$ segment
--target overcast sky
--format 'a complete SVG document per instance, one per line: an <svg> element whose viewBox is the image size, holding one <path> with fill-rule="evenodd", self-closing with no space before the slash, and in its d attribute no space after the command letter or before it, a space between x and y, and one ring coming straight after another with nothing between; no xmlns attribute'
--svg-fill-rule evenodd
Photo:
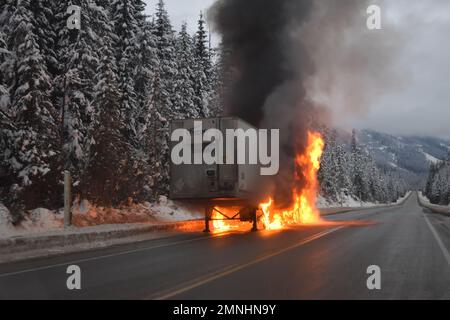
<svg viewBox="0 0 450 320"><path fill-rule="evenodd" d="M186 21L191 32L195 32L199 15L201 11L206 12L207 9L213 4L215 0L165 0L166 7L175 28L179 30L182 23ZM145 0L147 3L147 9L148 13L152 14L156 5L157 0Z"/></svg>
<svg viewBox="0 0 450 320"><path fill-rule="evenodd" d="M402 31L406 36L407 44L405 49L399 58L397 66L399 73L403 74L404 83L400 88L374 102L370 113L360 126L369 127L394 133L432 135L450 138L450 19L450 1L444 0L411 1L405 0L390 0L387 10L390 18L398 19Z"/></svg>
<svg viewBox="0 0 450 320"><path fill-rule="evenodd" d="M403 51L396 61L395 67L402 78L402 85L373 100L367 115L353 118L348 116L346 120L338 124L346 127L369 128L395 134L406 134L429 135L450 138L450 1L443 0L412 1L408 0L387 0L383 10L384 18L394 21L407 40ZM183 21L187 21L191 32L195 31L197 19L200 11L205 11L215 0L166 0L167 9L174 25L177 30ZM157 0L146 0L149 5L148 12L152 13Z"/></svg>

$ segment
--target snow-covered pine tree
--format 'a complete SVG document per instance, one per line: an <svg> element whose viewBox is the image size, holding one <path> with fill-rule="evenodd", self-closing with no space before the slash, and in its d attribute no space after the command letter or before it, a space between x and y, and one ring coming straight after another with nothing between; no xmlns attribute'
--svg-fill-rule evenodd
<svg viewBox="0 0 450 320"><path fill-rule="evenodd" d="M207 78L210 79L211 77L212 66L210 45L209 42L209 34L206 28L206 22L204 19L202 11L199 16L198 25L198 29L196 33L195 42L195 52L196 56L199 66L202 70Z"/></svg>
<svg viewBox="0 0 450 320"><path fill-rule="evenodd" d="M99 6L103 8L109 13L111 4L112 3L111 0L95 0L95 3Z"/></svg>
<svg viewBox="0 0 450 320"><path fill-rule="evenodd" d="M359 148L357 140L357 134L356 130L353 130L352 134L351 147L352 171L352 181L353 189L352 193L359 198L364 199L366 198L365 186L366 184L364 180L365 175L364 170L364 156L361 149Z"/></svg>
<svg viewBox="0 0 450 320"><path fill-rule="evenodd" d="M120 203L123 199L123 192L125 188L123 178L127 174L128 166L127 159L130 153L129 145L125 143L122 134L124 125L121 118L120 105L120 93L115 55L112 36L112 25L105 21L99 34L102 38L101 45L99 66L95 77L96 83L94 90L94 99L93 103L96 107L96 115L94 124L91 129L94 142L89 149L89 158L87 167L83 175L81 188L83 196L99 204L112 205Z"/></svg>
<svg viewBox="0 0 450 320"><path fill-rule="evenodd" d="M338 197L340 201L345 197L348 197L351 193L352 187L353 189L352 183L352 179L351 174L352 170L351 165L351 158L347 152L346 153L346 148L342 144L338 144L336 148L337 148L336 153L336 163L337 167L336 168L337 172L338 184L338 191L339 193Z"/></svg>
<svg viewBox="0 0 450 320"><path fill-rule="evenodd" d="M102 16L96 18L96 29L101 40L99 46L100 65L95 76L94 99L95 115L93 125L89 128L93 143L89 149L89 159L88 166L83 177L81 190L88 198L97 203L108 205L116 205L131 200L143 200L147 193L146 189L148 172L146 165L147 156L143 147L143 142L136 139L139 127L131 127L128 120L131 116L137 121L141 117L147 116L144 112L140 115L137 113L142 111L133 106L133 114L127 114L123 112L123 105L119 64L116 47L118 42L114 24L107 21ZM145 65L147 72L151 72L152 56L148 55L147 60L142 60L150 65ZM135 74L136 68L130 70L130 74ZM148 90L150 85L146 83L144 89ZM130 128L134 128L130 138ZM133 79L133 91L135 84Z"/></svg>
<svg viewBox="0 0 450 320"><path fill-rule="evenodd" d="M87 163L87 156L88 150L93 140L89 133L89 129L92 125L95 114L95 107L92 103L94 96L94 91L96 70L99 63L102 36L98 33L109 19L106 9L89 0L67 0L60 3L57 15L59 38L57 49L60 74L54 79L54 83L58 90L57 104L62 109L63 125L63 135L64 167L72 172L73 180L77 183ZM71 5L78 5L81 9L81 30L75 29L71 30L66 27L68 17L67 8Z"/></svg>
<svg viewBox="0 0 450 320"><path fill-rule="evenodd" d="M35 31L38 37L38 44L46 64L46 67L49 73L52 78L58 74L58 65L56 47L58 39L58 33L57 29L59 25L56 16L57 12L60 8L60 4L64 1L59 1L55 2L46 0L32 0L32 10L34 11L36 23L37 23ZM65 10L67 10L66 6Z"/></svg>
<svg viewBox="0 0 450 320"><path fill-rule="evenodd" d="M9 56L9 52L6 45L5 36L2 30L0 28L0 199L3 199L3 195L6 195L6 189L8 185L8 165L4 160L6 156L8 144L8 138L10 135L10 131L14 129L12 121L9 116L9 91L7 88L6 79L4 69L6 66L6 60Z"/></svg>
<svg viewBox="0 0 450 320"><path fill-rule="evenodd" d="M7 43L6 26L5 21L10 19L5 16L7 1L3 0L1 3L2 12L0 12L0 199L6 198L8 189L11 184L9 174L8 176L9 166L5 160L7 157L9 141L10 132L14 129L13 122L9 115L10 109L10 104L9 85L11 78L11 66L13 65L12 56L8 48Z"/></svg>
<svg viewBox="0 0 450 320"><path fill-rule="evenodd" d="M142 20L143 12L138 11L144 9L141 5L141 1L131 0L114 0L111 5L111 17L113 22L116 39L115 45L117 62L119 87L121 94L120 100L121 106L121 117L126 125L124 135L134 146L137 146L137 137L138 127L137 118L139 113L138 106L138 96L135 89L136 84L135 82L137 69L139 62L139 35L142 31Z"/></svg>
<svg viewBox="0 0 450 320"><path fill-rule="evenodd" d="M177 104L175 83L178 75L178 69L176 49L176 41L174 31L172 26L163 0L159 0L157 4L153 31L156 40L157 64L153 81L151 94L147 102L147 109L149 113L148 121L149 125L148 132L153 135L149 146L151 151L149 153L153 182L152 184L154 196L163 195L167 195L169 184L169 125L171 120L181 117L183 114L182 106Z"/></svg>
<svg viewBox="0 0 450 320"><path fill-rule="evenodd" d="M338 185L337 180L336 154L337 149L336 146L336 140L334 135L329 132L331 130L325 129L323 133L325 140L326 144L325 148L324 153L321 160L321 167L318 174L318 177L320 181L321 189L321 194L328 199L335 201L338 201L337 196L339 192L337 190Z"/></svg>
<svg viewBox="0 0 450 320"><path fill-rule="evenodd" d="M195 38L195 55L196 63L195 90L196 96L195 102L197 107L197 111L202 118L210 115L209 105L213 98L212 91L213 87L212 80L212 71L211 52L209 47L208 34L205 28L206 23L201 12L198 22L198 29Z"/></svg>
<svg viewBox="0 0 450 320"><path fill-rule="evenodd" d="M2 0L0 3L0 72L0 110L3 109L3 111L9 112L10 103L10 90L13 90L15 79L14 65L15 67L16 57L11 47L10 38L11 32L11 18L17 7L17 1L11 0Z"/></svg>
<svg viewBox="0 0 450 320"><path fill-rule="evenodd" d="M146 23L148 22L147 19L147 15L145 14L146 6L147 6L144 0L133 0L134 2L134 6L136 10L136 17L138 24L140 28L143 28Z"/></svg>
<svg viewBox="0 0 450 320"><path fill-rule="evenodd" d="M450 205L450 158L442 162L437 164L431 165L428 179L426 185L424 193L429 198L432 203L442 205Z"/></svg>
<svg viewBox="0 0 450 320"><path fill-rule="evenodd" d="M429 169L429 171L425 187L424 192L424 193L427 197L431 199L432 189L435 178L439 170L439 164L431 163Z"/></svg>
<svg viewBox="0 0 450 320"><path fill-rule="evenodd" d="M159 63L159 68L155 71L159 80L155 85L157 85L158 94L155 94L155 105L162 117L169 121L177 117L182 112L181 107L174 104L175 88L173 84L176 78L178 65L176 60L175 39L174 31L172 26L163 0L159 0L157 4L155 26L154 30L156 38L157 52Z"/></svg>
<svg viewBox="0 0 450 320"><path fill-rule="evenodd" d="M164 99L161 95L163 94L159 73L156 73L153 83L151 96L149 96L147 108L148 111L147 118L148 127L144 135L145 147L146 152L149 158L149 181L147 185L150 189L151 196L154 200L160 195L167 195L169 190L169 139L168 135L170 122L160 113L160 109L158 107L158 103Z"/></svg>
<svg viewBox="0 0 450 320"><path fill-rule="evenodd" d="M15 0L0 0L0 30L1 30L6 33L10 26L9 21L10 23L10 19L15 11L17 6L17 1Z"/></svg>
<svg viewBox="0 0 450 320"><path fill-rule="evenodd" d="M212 68L211 84L212 98L210 101L209 111L211 116L218 116L222 115L227 104L227 100L230 94L230 90L232 81L232 74L230 61L231 53L229 49L228 50L222 42L218 48L214 49L211 54L213 63Z"/></svg>
<svg viewBox="0 0 450 320"><path fill-rule="evenodd" d="M148 128L148 100L152 97L153 81L155 75L155 71L158 67L159 63L156 48L156 42L154 32L154 27L153 23L146 21L142 26L141 30L138 36L139 53L137 56L137 66L135 80L135 89L137 96L137 123L138 131L137 136L139 148L142 148L143 140L144 139L143 134Z"/></svg>
<svg viewBox="0 0 450 320"><path fill-rule="evenodd" d="M22 0L17 2L17 9L10 19L11 31L9 41L11 49L15 55L15 82L11 92L11 108L9 114L16 129L11 132L7 142L10 151L6 156L11 182L10 190L14 190L11 195L11 199L18 199L15 203L20 209L53 203L60 200L54 197L55 192L58 187L58 181L60 173L58 161L60 151L58 123L58 113L51 100L51 79L48 72L45 59L39 45L40 39L36 30L42 25L37 20L39 11L32 0Z"/></svg>
<svg viewBox="0 0 450 320"><path fill-rule="evenodd" d="M178 71L175 84L176 88L175 99L174 103L180 107L180 113L176 118L198 118L200 115L196 107L195 100L195 78L196 74L194 69L196 65L192 38L190 36L187 31L187 24L184 23L177 39L176 48L176 53L178 65Z"/></svg>
<svg viewBox="0 0 450 320"><path fill-rule="evenodd" d="M2 30L0 30L0 110L6 113L6 110L9 105L9 96L7 75L8 73L7 59L11 59L11 54L7 47L6 40L6 36Z"/></svg>

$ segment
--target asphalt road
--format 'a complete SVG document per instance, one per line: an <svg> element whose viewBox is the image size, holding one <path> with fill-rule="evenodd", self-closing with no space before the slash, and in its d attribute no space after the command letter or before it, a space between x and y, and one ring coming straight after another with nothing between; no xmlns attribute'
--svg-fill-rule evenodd
<svg viewBox="0 0 450 320"><path fill-rule="evenodd" d="M450 218L430 213L418 205L416 195L412 195L403 206L366 210L327 217L337 223L325 226L292 228L285 231L263 231L256 233L234 233L217 236L208 236L201 234L183 234L173 237L89 252L3 265L0 265L0 299L228 299L232 300L247 299L450 299ZM81 269L81 290L73 291L68 290L66 284L67 277L66 270L69 265L78 265ZM381 290L369 290L366 283L368 278L367 267L377 265L381 270Z"/></svg>

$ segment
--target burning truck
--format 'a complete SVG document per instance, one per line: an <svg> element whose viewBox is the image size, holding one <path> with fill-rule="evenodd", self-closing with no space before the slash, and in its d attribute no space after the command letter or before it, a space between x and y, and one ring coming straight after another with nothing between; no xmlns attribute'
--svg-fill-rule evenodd
<svg viewBox="0 0 450 320"><path fill-rule="evenodd" d="M278 135L276 131L266 134L259 134L258 138L265 137L266 139L255 139L255 128L241 119L233 117L196 120L192 119L173 121L171 125L171 162L170 199L193 202L205 206L205 232L216 231L224 231L243 226L251 222L253 231L258 231L258 222L266 229L281 229L289 225L320 223L320 215L315 206L319 185L317 179L317 175L324 146L324 142L320 134L311 131L307 132L307 146L305 151L292 159L293 175L286 183L292 181L291 199L288 204L279 202L273 195L271 186L274 181L279 181L279 177L269 174L278 172L278 167L266 159L278 155L276 146ZM255 153L261 156L258 163Z"/></svg>
<svg viewBox="0 0 450 320"><path fill-rule="evenodd" d="M244 137L244 145L238 143L236 135L227 134L227 131L235 132L241 128L243 135L252 130L256 132L254 127L235 117L173 121L171 125L171 151L172 159L170 169L171 174L170 185L170 199L194 202L205 206L205 232L211 232L210 222L214 222L214 230L227 221L238 220L242 222L251 222L253 226L252 230L256 232L258 220L262 217L253 193L260 174L260 167L256 161L250 161L252 143ZM205 154L215 142L214 149L210 153L214 159L206 159ZM239 161L239 149L243 151L246 161ZM210 137L208 142L204 139L208 132L214 132L214 137ZM174 161L175 155L179 155L183 159Z"/></svg>
<svg viewBox="0 0 450 320"><path fill-rule="evenodd" d="M354 10L355 5L365 10L367 1L263 0L216 0L208 12L208 18L214 31L220 34L222 46L227 51L220 61L224 71L220 96L220 102L223 113L243 120L227 118L204 120L204 126L217 128L240 127L279 128L279 171L275 176L262 177L257 167L244 165L172 165L171 195L173 199L187 199L204 201L207 208L205 218L208 232L209 222L213 221L214 228L226 230L232 222L215 220L228 217L252 221L255 230L259 220L266 229L280 229L290 225L321 223L320 215L315 206L319 188L317 176L325 143L317 129L331 120L335 105L356 110L365 105L365 93L366 80L355 76L357 69L370 67L370 75L375 70L381 70L384 79L384 68L380 68L378 59L373 60L377 65L366 64L366 54L378 53L370 46L371 52L360 51L361 46L343 41L355 26L355 34L360 34L359 15L360 10ZM173 126L193 129L193 121L174 121ZM242 206L234 212L222 209L235 204ZM369 43L375 40L362 33ZM382 47L384 55L390 44ZM371 76L367 84L373 85ZM355 56L350 48L356 49Z"/></svg>

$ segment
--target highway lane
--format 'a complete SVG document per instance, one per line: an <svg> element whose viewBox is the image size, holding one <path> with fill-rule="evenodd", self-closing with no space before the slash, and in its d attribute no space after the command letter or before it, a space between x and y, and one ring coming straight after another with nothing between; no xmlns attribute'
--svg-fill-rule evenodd
<svg viewBox="0 0 450 320"><path fill-rule="evenodd" d="M336 223L331 225L308 227L298 227L283 231L263 231L256 233L234 233L218 236L208 236L201 234L183 234L173 237L88 252L10 264L0 265L0 299L24 298L29 299L267 299L450 299L450 218L429 213L418 205L415 194L403 206L365 210L326 217ZM82 273L82 291L69 291L66 286L67 267L73 264L80 266ZM382 289L378 291L369 291L366 285L367 275L366 270L369 265L378 265L381 269ZM354 224L349 221L371 222Z"/></svg>

